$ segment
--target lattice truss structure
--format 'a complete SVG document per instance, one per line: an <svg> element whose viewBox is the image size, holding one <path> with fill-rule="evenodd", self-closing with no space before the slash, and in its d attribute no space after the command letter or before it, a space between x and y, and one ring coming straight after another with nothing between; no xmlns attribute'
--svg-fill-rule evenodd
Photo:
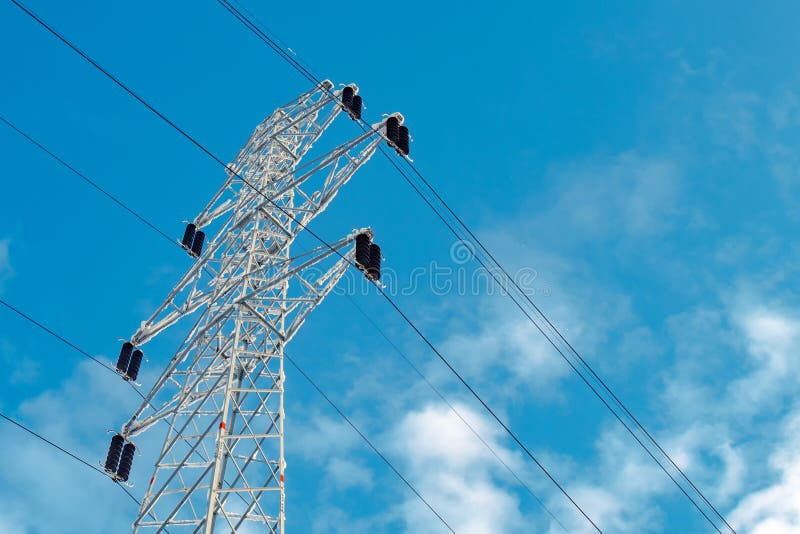
<svg viewBox="0 0 800 534"><path fill-rule="evenodd" d="M275 111L258 126L227 171L227 180L193 222L199 230L213 223L220 228L154 314L134 334L129 343L138 348L182 320L192 325L185 340L119 435L129 444L139 434L164 421L168 430L140 510L133 524L133 531L204 532L237 532L252 524L258 532L284 532L284 350L308 316L338 282L354 258L354 242L358 234L373 236L369 228L357 230L336 242L292 255L291 245L308 224L328 206L357 170L369 160L386 134L385 119L352 140L309 160L308 155L312 146L340 114L355 114L342 99L342 91L349 97L358 92L354 84L338 90L328 81ZM398 113L386 119L403 121Z"/></svg>

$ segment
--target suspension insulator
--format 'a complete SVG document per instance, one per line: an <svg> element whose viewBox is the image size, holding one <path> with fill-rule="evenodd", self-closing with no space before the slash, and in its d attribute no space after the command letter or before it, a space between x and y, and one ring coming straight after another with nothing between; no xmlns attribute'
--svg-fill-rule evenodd
<svg viewBox="0 0 800 534"><path fill-rule="evenodd" d="M186 228L183 237L182 241L182 245L187 251L191 249L197 227L193 223L189 223Z"/></svg>
<svg viewBox="0 0 800 534"><path fill-rule="evenodd" d="M410 150L410 140L409 131L406 126L400 126L398 129L398 137L397 148L399 152L403 155L408 155Z"/></svg>
<svg viewBox="0 0 800 534"><path fill-rule="evenodd" d="M386 135L389 143L393 145L397 144L399 136L399 120L396 116L392 116L386 119Z"/></svg>
<svg viewBox="0 0 800 534"><path fill-rule="evenodd" d="M116 472L120 461L121 454L123 449L124 439L121 435L118 434L112 437L111 442L104 467L106 471L112 474Z"/></svg>
<svg viewBox="0 0 800 534"><path fill-rule="evenodd" d="M351 86L347 86L342 89L341 98L342 104L347 111L351 110L352 108L354 94L354 90Z"/></svg>
<svg viewBox="0 0 800 534"><path fill-rule="evenodd" d="M137 379L141 363L143 358L143 354L141 350L137 349L138 350L133 351L129 365L126 374L127 378L133 381Z"/></svg>
<svg viewBox="0 0 800 534"><path fill-rule="evenodd" d="M364 233L365 234L357 234L355 242L355 253L356 267L361 270L365 269L369 266L370 258L370 239L369 235Z"/></svg>
<svg viewBox="0 0 800 534"><path fill-rule="evenodd" d="M132 443L128 442L123 447L119 464L116 474L118 479L122 481L127 481L130 473L135 451L135 447Z"/></svg>
<svg viewBox="0 0 800 534"><path fill-rule="evenodd" d="M351 107L350 112L351 117L355 120L360 120L362 115L362 109L363 101L361 95L355 95L353 98Z"/></svg>
<svg viewBox="0 0 800 534"><path fill-rule="evenodd" d="M372 280L378 281L381 276L381 250L379 246L374 243L370 245L369 252L369 264L367 270L367 277Z"/></svg>
<svg viewBox="0 0 800 534"><path fill-rule="evenodd" d="M193 242L191 248L191 252L193 256L198 257L201 255L203 247L205 237L205 233L199 229L195 234Z"/></svg>
<svg viewBox="0 0 800 534"><path fill-rule="evenodd" d="M122 346L116 366L117 371L124 375L128 368L132 353L133 349L133 345L129 342L125 342Z"/></svg>

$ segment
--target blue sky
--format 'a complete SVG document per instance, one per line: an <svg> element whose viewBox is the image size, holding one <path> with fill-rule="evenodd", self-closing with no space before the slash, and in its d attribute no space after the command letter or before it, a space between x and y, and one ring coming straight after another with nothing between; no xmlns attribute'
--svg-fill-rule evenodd
<svg viewBox="0 0 800 534"><path fill-rule="evenodd" d="M796 287L800 250L794 238L800 228L800 103L798 8L792 3L575 2L569 6L404 3L352 6L324 3L270 5L243 0L257 15L322 76L360 85L368 120L400 110L412 131L415 163L490 248L512 269L533 269L536 301L638 415L740 532L780 533L800 530L800 408L793 395L799 374L800 304ZM709 527L515 309L499 296L443 294L424 286L397 301L465 374L607 532L709 532ZM119 345L156 306L191 260L2 125L0 135L5 191L0 198L0 295L92 353L111 361ZM0 113L176 237L224 178L218 166L9 4L0 6L3 82L0 86ZM28 5L223 158L232 158L258 122L309 84L214 2L65 3L29 0ZM517 486L342 296L330 296L292 342L291 352L460 532L557 532L527 493ZM290 373L287 382L287 527L298 532L440 532L440 525L303 381ZM117 428L136 406L135 397L119 380L7 311L0 311L0 409L89 459L105 457L108 429ZM136 507L111 483L7 425L0 427L0 532L117 532L132 521ZM402 276L430 263L472 269L451 259L452 237L382 157L372 160L313 225L329 242L360 225L374 228L390 268ZM353 297L470 419L573 532L585 532L586 525L476 405L377 294ZM142 381L152 380L181 338L178 332L150 347ZM160 446L160 435L144 438L134 469L134 493L141 495L151 472L147 452ZM357 128L345 124L336 135L355 136Z"/></svg>

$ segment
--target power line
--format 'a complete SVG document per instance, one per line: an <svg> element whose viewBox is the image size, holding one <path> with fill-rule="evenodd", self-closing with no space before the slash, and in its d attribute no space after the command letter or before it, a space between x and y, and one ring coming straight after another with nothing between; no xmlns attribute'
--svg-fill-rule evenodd
<svg viewBox="0 0 800 534"><path fill-rule="evenodd" d="M284 356L290 363L312 386L329 404L367 444L383 461L411 490L448 529L455 534L455 532L446 521L430 504L406 478L399 472L388 458L377 449L377 448L369 439L338 407L300 366L296 363L292 357L285 353Z"/></svg>
<svg viewBox="0 0 800 534"><path fill-rule="evenodd" d="M229 172L229 166L187 132L159 111L121 81L61 34L41 18L16 0L9 0L40 25L70 48L126 92L160 118ZM478 394L454 368L450 363L435 347L382 289L376 285L378 290L420 337L428 345L492 416L555 485L561 492L598 532L602 532L599 528L583 509L578 505L565 489L522 442L511 429L507 426ZM321 243L344 259L346 259L340 252L336 250L327 242L266 195L238 173L234 172L237 177L276 208L282 212L300 226Z"/></svg>
<svg viewBox="0 0 800 534"><path fill-rule="evenodd" d="M166 233L145 218L95 182L69 164L7 119L0 114L0 120L13 130L50 156L63 166L67 168L105 196L155 231L171 243L175 243L175 240Z"/></svg>
<svg viewBox="0 0 800 534"><path fill-rule="evenodd" d="M506 279L512 283L519 293L529 303L551 331L566 345L569 351L576 356L582 367L589 371L594 380L611 396L613 400L645 435L648 439L689 484L714 513L735 534L735 531L725 518L677 464L667 452L650 433L582 356L520 286L507 270L484 245L462 220L449 206L413 164L407 163L410 167L458 222L468 233L472 239L501 271ZM590 385L584 377L567 358L562 351L556 344L522 308L517 300L512 297L513 301L517 304L526 316L540 331L556 350L573 368L577 372L592 391L615 416L658 465L690 500L697 509L710 523L719 532L716 525L655 456L626 423L619 416L596 389ZM492 271L476 254L475 258L488 272ZM462 238L447 224L457 238ZM492 277L499 282L493 272Z"/></svg>
<svg viewBox="0 0 800 534"><path fill-rule="evenodd" d="M107 478L111 479L103 470L80 457L31 429L25 425L11 418L0 412L0 417L15 426L40 440L70 457L80 463ZM141 505L140 501L130 493L128 489L121 484L117 484L137 505Z"/></svg>
<svg viewBox="0 0 800 534"><path fill-rule="evenodd" d="M104 362L92 355L87 351L62 336L13 305L0 298L0 304L12 311L71 348L89 359L93 362L112 373L116 376L120 376L116 370ZM138 396L145 400L145 397L137 387L130 381L124 381L129 385ZM152 404L148 403L151 407L155 408Z"/></svg>
<svg viewBox="0 0 800 534"><path fill-rule="evenodd" d="M119 376L116 370L110 366L68 340L22 311L4 300L0 298L0 304L4 306L33 324L89 359L100 366L117 376Z"/></svg>
<svg viewBox="0 0 800 534"><path fill-rule="evenodd" d="M603 533L597 525L554 477L519 438L483 399L477 392L439 351L427 337L417 327L390 297L376 284L375 286L377 290L401 316L405 321L456 377L479 402L492 417L551 481L557 488L598 532Z"/></svg>
<svg viewBox="0 0 800 534"><path fill-rule="evenodd" d="M0 412L0 418L1 418L56 449L82 464L97 472L103 476L114 481L116 486L122 489L127 496L138 505L141 506L141 502L131 493L125 485L120 483L109 476L105 471L85 460L49 439L31 429L25 425L11 418Z"/></svg>
<svg viewBox="0 0 800 534"><path fill-rule="evenodd" d="M555 521L563 531L568 532L568 530L535 493L499 455L494 449L443 394L422 372L411 360L406 353L399 348L378 325L367 312L362 309L349 295L348 299L364 317L378 332L389 344L394 350L428 386L440 399L463 423L488 450L497 460L534 499L553 521Z"/></svg>
<svg viewBox="0 0 800 534"><path fill-rule="evenodd" d="M736 532L725 518L677 464L667 452L618 397L573 346L567 340L516 282L463 221L450 207L432 185L410 161L405 162L438 200L468 233L483 251L502 272L543 319L547 325L579 360L581 366L585 368L606 392L611 395L613 400L645 435L648 441L652 443L680 475L732 532ZM719 531L716 525L650 450L610 406L596 389L592 387L573 364L567 360L572 368L625 427L658 465L689 499L698 511ZM278 47L276 43L241 13L235 11L226 0L216 0L224 7L306 77L312 76L310 72ZM422 192L416 187L405 173L381 146L383 153L394 167L458 239L462 239ZM523 309L523 312L566 360L566 356ZM486 269L491 272L477 254L475 259ZM516 304L522 309L519 303L512 297ZM361 123L367 124L362 118Z"/></svg>
<svg viewBox="0 0 800 534"><path fill-rule="evenodd" d="M566 528L548 508L545 504L519 476L498 454L491 446L464 417L430 380L422 373L410 359L385 333L379 326L352 298L348 296L349 301L393 348L408 365L467 427L498 461L536 501L549 516L567 533ZM102 192L110 199L127 211L133 214L153 230L167 238L169 242L183 248L177 241L173 240L149 221L135 212L119 199L107 193L96 183L30 135L0 115L0 121L5 123L24 138L33 144L65 167ZM118 376L114 369L37 321L17 308L0 299L0 303L93 361ZM144 398L143 394L132 384L128 382L137 394Z"/></svg>

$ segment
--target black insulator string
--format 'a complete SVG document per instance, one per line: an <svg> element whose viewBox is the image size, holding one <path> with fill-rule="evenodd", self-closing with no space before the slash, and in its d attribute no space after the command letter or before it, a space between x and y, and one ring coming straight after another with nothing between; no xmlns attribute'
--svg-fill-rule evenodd
<svg viewBox="0 0 800 534"><path fill-rule="evenodd" d="M0 417L10 423L54 448L89 468L99 473L106 478L111 478L103 470L80 457L31 429L25 425L9 417L0 412ZM116 483L128 496L132 500L138 505L141 505L140 501L122 484Z"/></svg>

